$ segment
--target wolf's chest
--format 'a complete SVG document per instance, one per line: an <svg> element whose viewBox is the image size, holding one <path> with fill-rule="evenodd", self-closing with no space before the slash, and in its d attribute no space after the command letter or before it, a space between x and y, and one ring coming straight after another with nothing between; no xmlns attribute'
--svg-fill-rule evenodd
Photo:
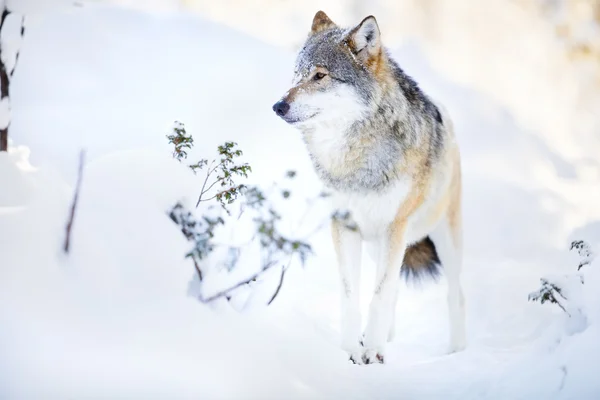
<svg viewBox="0 0 600 400"><path fill-rule="evenodd" d="M375 240L379 238L393 221L398 212L399 208L410 191L410 182L401 180L396 183L385 190L376 192L356 193L349 193L335 192L333 199L333 204L336 210L345 211L350 212L350 217L352 221L356 223L364 240Z"/></svg>
<svg viewBox="0 0 600 400"><path fill-rule="evenodd" d="M401 156L398 145L392 142L386 136L378 137L346 136L339 129L320 128L319 130L305 136L305 140L316 170L319 176L328 187L340 192L381 192L388 189L391 181L397 178L396 166Z"/></svg>
<svg viewBox="0 0 600 400"><path fill-rule="evenodd" d="M347 139L345 138L342 130L334 126L335 127L322 127L317 131L312 133L307 139L308 148L314 160L324 169L334 174L342 173L352 167L352 165L348 165L347 154L350 146Z"/></svg>

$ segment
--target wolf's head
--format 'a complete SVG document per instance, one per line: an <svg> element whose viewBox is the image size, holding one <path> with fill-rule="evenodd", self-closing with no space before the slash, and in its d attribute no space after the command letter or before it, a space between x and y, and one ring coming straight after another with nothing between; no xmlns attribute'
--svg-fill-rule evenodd
<svg viewBox="0 0 600 400"><path fill-rule="evenodd" d="M361 119L369 110L369 104L376 104L378 94L383 90L380 75L385 73L385 53L381 44L379 27L374 16L369 16L354 28L346 29L338 27L324 12L318 11L314 17L311 30L303 47L297 56L294 74L293 87L273 106L273 110L285 121L302 129L309 129L319 125L348 126Z"/></svg>

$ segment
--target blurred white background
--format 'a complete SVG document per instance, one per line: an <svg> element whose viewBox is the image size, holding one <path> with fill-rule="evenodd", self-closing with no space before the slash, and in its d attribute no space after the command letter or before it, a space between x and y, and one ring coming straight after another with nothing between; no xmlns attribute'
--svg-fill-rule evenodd
<svg viewBox="0 0 600 400"><path fill-rule="evenodd" d="M575 163L578 176L599 182L600 167L589 159L591 149L600 150L600 119L597 112L600 108L600 0L325 0L222 0L218 1L186 0L175 1L161 0L111 0L121 4L144 9L190 11L259 38L268 43L295 49L303 42L315 12L321 9L340 25L351 26L370 14L375 15L382 31L384 43L393 49L409 41L417 41L436 70L451 80L474 87L509 109L523 126L538 133L552 150L559 150L569 163Z"/></svg>
<svg viewBox="0 0 600 400"><path fill-rule="evenodd" d="M600 166L593 158L600 146L600 91L600 0L328 0L324 1L304 0L48 0L46 4L83 5L90 3L109 3L156 13L192 13L253 36L267 43L295 51L304 40L315 12L321 9L340 25L351 26L370 14L375 15L382 31L384 43L393 50L408 42L415 42L436 71L447 79L480 91L507 109L523 128L540 137L551 152L560 152L564 162L575 165L571 175L596 183L600 182ZM44 9L38 0L7 0L14 10L27 10L29 15ZM557 174L569 175L562 171Z"/></svg>

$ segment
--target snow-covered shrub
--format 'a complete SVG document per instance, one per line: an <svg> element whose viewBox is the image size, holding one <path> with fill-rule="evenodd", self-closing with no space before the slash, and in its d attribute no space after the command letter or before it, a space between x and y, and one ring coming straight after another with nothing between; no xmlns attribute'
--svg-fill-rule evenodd
<svg viewBox="0 0 600 400"><path fill-rule="evenodd" d="M590 247L589 244L582 240L572 241L570 249L571 251L576 249L581 259L577 270L579 271L582 267L590 264L593 260L595 256Z"/></svg>
<svg viewBox="0 0 600 400"><path fill-rule="evenodd" d="M552 276L548 276L540 278L541 284L541 288L529 294L529 300L539 302L542 304L549 302L557 305L571 318L584 324L577 324L584 327L586 319L584 312L584 306L582 285L584 284L584 276L580 271L582 267L590 264L593 260L594 255L590 247L585 241L578 240L571 242L570 251L577 250L581 258L576 271L570 274Z"/></svg>
<svg viewBox="0 0 600 400"><path fill-rule="evenodd" d="M571 317L569 299L573 297L573 288L577 288L579 283L583 283L583 277L579 275L565 275L563 276L544 277L540 278L541 284L541 288L536 291L529 294L529 301L538 301L542 304L548 302L556 304ZM574 291L579 291L578 288Z"/></svg>
<svg viewBox="0 0 600 400"><path fill-rule="evenodd" d="M193 244L186 256L193 260L200 283L205 279L207 270L216 269L221 266L229 272L242 262L260 265L257 272L238 283L208 296L204 296L201 291L198 295L202 302L209 302L219 298L230 299L233 292L243 286L259 280L266 272L275 267L281 267L280 281L274 294L270 298L268 305L273 301L281 287L285 273L291 261L296 256L303 265L312 253L312 248L306 241L286 236L278 227L281 215L271 198L288 199L291 194L289 189L279 189L276 185L268 190L263 190L257 186L249 186L236 182L236 178L247 178L252 169L247 163L239 163L238 158L243 154L235 142L226 142L217 148L217 157L211 161L203 159L187 166L196 174L204 173L203 179L199 183L200 191L196 205L197 210L189 210L181 203L175 204L168 212L169 218L178 225L186 238ZM194 141L181 122L175 122L172 133L166 137L173 146L173 157L181 162L187 159L187 150L193 149ZM252 231L247 240L233 244L218 242L214 238L217 230L236 230L236 224L241 227L241 231L250 226ZM296 175L296 171L288 171L284 179L293 179Z"/></svg>
<svg viewBox="0 0 600 400"><path fill-rule="evenodd" d="M198 219L179 202L169 211L169 216L180 228L187 240L193 242L193 247L186 256L192 259L196 268L200 280L202 280L203 275L199 265L200 261L212 250L210 239L214 236L213 232L216 226L224 223L223 219L219 216L215 216L205 215Z"/></svg>

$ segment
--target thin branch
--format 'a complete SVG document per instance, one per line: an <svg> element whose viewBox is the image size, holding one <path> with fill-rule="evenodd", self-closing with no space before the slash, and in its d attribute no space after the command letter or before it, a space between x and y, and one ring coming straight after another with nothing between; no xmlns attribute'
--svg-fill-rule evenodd
<svg viewBox="0 0 600 400"><path fill-rule="evenodd" d="M279 283L276 289L276 290L269 301L268 301L267 305L270 305L275 299L278 295L283 284L284 277L287 270L287 267L282 267L282 269Z"/></svg>
<svg viewBox="0 0 600 400"><path fill-rule="evenodd" d="M198 201L200 202L209 201L218 197L219 196L224 194L228 192L232 189L236 189L240 187L238 186L236 187L232 187L224 190L217 193L213 196L207 199L204 199Z"/></svg>
<svg viewBox="0 0 600 400"><path fill-rule="evenodd" d="M73 201L71 208L69 219L66 228L66 236L64 245L64 249L65 253L69 254L70 244L70 240L75 214L77 204L80 190L83 173L83 169L85 158L85 151L81 149L77 182L76 184Z"/></svg>
<svg viewBox="0 0 600 400"><path fill-rule="evenodd" d="M202 197L203 193L204 195L204 190L209 177L211 174L217 167L211 171L211 168L215 161L216 160L213 160L207 171L207 174L204 181L196 206L196 208L198 207L201 201Z"/></svg>
<svg viewBox="0 0 600 400"><path fill-rule="evenodd" d="M277 264L273 262L268 264L260 271L256 273L247 279L238 283L231 287L224 290L220 291L213 295L207 298L199 298L202 303L209 303L221 297L225 297L231 292L251 282L256 281L258 277L259 277L265 272Z"/></svg>
<svg viewBox="0 0 600 400"><path fill-rule="evenodd" d="M561 303L561 301L555 296L553 296L553 298L556 304L570 317L571 317L571 315ZM560 297L566 301L568 301L568 300L556 286L557 285L552 285L554 289L553 292L557 293Z"/></svg>
<svg viewBox="0 0 600 400"><path fill-rule="evenodd" d="M571 315L566 309L560 302L560 301L555 298L553 299L555 299L555 303L570 317L571 317Z"/></svg>
<svg viewBox="0 0 600 400"><path fill-rule="evenodd" d="M199 280L202 281L203 279L203 275L195 258L193 258L194 265L196 270L198 274Z"/></svg>
<svg viewBox="0 0 600 400"><path fill-rule="evenodd" d="M200 196L201 196L208 192L218 183L222 181L222 179L218 179L210 185L206 190L202 191Z"/></svg>

